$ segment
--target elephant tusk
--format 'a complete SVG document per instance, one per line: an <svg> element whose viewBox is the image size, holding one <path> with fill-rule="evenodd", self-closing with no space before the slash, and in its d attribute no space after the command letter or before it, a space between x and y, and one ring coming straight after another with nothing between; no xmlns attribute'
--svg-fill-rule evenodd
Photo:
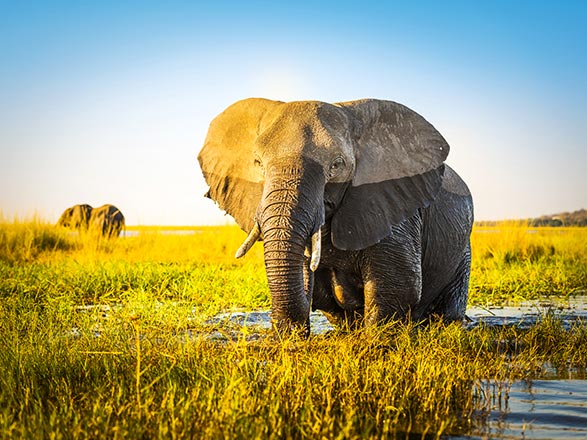
<svg viewBox="0 0 587 440"><path fill-rule="evenodd" d="M321 227L312 235L311 243L312 241L312 247L310 264L310 268L313 273L318 267L320 262L321 252Z"/></svg>
<svg viewBox="0 0 587 440"><path fill-rule="evenodd" d="M261 234L261 231L258 223L256 221L253 228L243 243L236 252L235 257L236 259L243 257L251 248L254 244L259 238Z"/></svg>

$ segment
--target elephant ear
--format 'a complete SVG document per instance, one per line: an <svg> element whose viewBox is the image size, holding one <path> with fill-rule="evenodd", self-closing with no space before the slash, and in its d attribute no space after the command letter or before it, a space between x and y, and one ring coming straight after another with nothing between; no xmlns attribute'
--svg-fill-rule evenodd
<svg viewBox="0 0 587 440"><path fill-rule="evenodd" d="M206 196L216 201L219 207L232 216L243 230L250 231L253 227L257 208L261 199L263 190L263 176L259 167L255 165L255 144L265 115L271 110L282 104L281 102L257 98L251 98L237 102L229 107L211 122L204 145L198 156L198 160L209 189Z"/></svg>
<svg viewBox="0 0 587 440"><path fill-rule="evenodd" d="M332 220L332 240L337 249L352 250L363 249L376 243L391 234L391 227L414 215L418 209L428 206L436 197L441 187L444 170L444 163L449 151L449 145L433 126L415 112L400 104L390 101L360 100L337 104L349 112L357 125L355 137L356 147L356 165L355 174L340 206Z"/></svg>

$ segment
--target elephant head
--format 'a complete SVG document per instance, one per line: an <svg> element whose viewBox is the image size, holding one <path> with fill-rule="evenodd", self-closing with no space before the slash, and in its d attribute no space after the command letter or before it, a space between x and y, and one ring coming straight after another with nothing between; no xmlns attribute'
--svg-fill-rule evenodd
<svg viewBox="0 0 587 440"><path fill-rule="evenodd" d="M87 204L78 204L66 209L62 214L59 219L57 223L60 226L66 227L71 229L82 230L88 230L89 223L93 208Z"/></svg>
<svg viewBox="0 0 587 440"><path fill-rule="evenodd" d="M415 112L395 102L368 99L334 104L314 101L282 102L252 98L235 103L213 120L198 159L209 188L208 195L245 230L251 232L236 255L241 256L259 239L263 239L265 265L272 302L272 318L277 329L308 327L314 270L319 266L321 240L330 240L333 246L342 250L360 250L375 244L390 234L390 225L399 223L433 201L440 188L449 146L432 125Z"/></svg>

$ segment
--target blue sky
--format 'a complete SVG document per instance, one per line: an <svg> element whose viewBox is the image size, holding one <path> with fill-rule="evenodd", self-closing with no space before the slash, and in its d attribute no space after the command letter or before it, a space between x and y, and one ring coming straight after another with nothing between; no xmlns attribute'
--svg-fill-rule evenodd
<svg viewBox="0 0 587 440"><path fill-rule="evenodd" d="M313 99L334 102L369 97L398 101L419 112L441 132L452 146L448 161L468 183L475 197L477 219L519 218L587 208L587 107L587 1L537 1L349 2L111 1L89 2L71 1L15 2L0 0L0 209L5 217L39 215L54 222L65 207L77 203L114 203L126 214L128 224L198 225L229 221L203 194L206 190L196 159L211 119L235 100L255 96L284 100Z"/></svg>

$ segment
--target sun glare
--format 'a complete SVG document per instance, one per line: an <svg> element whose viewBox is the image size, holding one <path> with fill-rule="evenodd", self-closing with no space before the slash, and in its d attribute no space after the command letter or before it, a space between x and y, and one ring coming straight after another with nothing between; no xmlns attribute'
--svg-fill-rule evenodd
<svg viewBox="0 0 587 440"><path fill-rule="evenodd" d="M281 66L272 66L261 70L256 80L255 89L259 91L259 96L267 98L285 101L289 101L303 99L302 92L305 89L302 74L289 67Z"/></svg>

